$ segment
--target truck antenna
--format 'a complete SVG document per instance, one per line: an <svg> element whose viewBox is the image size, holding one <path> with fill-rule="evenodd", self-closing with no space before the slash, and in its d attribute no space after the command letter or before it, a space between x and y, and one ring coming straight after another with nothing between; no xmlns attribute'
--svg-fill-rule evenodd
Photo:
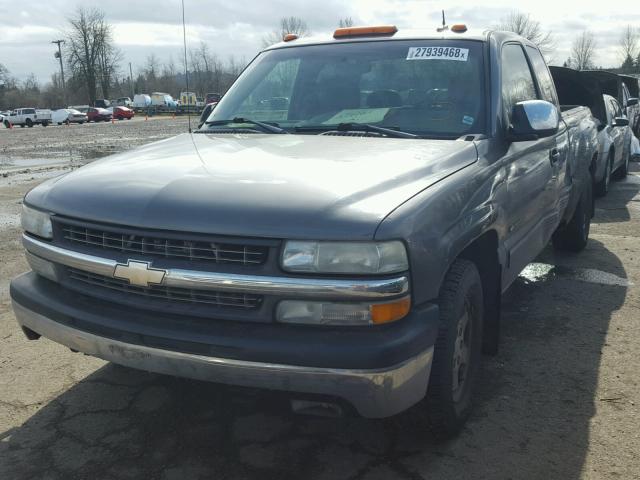
<svg viewBox="0 0 640 480"><path fill-rule="evenodd" d="M442 9L442 27L437 28L438 33L439 32L443 32L447 30L448 28L446 24L445 13L444 9L443 11Z"/></svg>
<svg viewBox="0 0 640 480"><path fill-rule="evenodd" d="M189 82L187 60L187 51L186 36L185 17L184 0L180 3L182 4L182 15L183 33L184 55L184 63L185 73L186 89L189 93ZM188 123L188 132L192 134L191 122L191 118L190 105L187 105Z"/></svg>

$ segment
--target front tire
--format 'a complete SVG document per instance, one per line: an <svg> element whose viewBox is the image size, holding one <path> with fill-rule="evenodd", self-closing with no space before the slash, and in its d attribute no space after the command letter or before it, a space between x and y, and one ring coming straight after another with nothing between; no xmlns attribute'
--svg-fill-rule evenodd
<svg viewBox="0 0 640 480"><path fill-rule="evenodd" d="M483 293L481 279L474 262L458 258L452 265L444 280L439 296L440 322L426 400L430 425L435 435L439 437L449 437L459 432L471 413L473 390L480 370L482 343L483 313Z"/></svg>
<svg viewBox="0 0 640 480"><path fill-rule="evenodd" d="M566 225L560 226L553 235L552 239L554 247L558 250L564 251L579 252L585 248L588 242L591 220L593 213L593 201L592 182L588 181L586 184L574 213L570 221Z"/></svg>
<svg viewBox="0 0 640 480"><path fill-rule="evenodd" d="M28 128L32 128L33 126L33 121L31 119L27 118L26 121L26 125Z"/></svg>

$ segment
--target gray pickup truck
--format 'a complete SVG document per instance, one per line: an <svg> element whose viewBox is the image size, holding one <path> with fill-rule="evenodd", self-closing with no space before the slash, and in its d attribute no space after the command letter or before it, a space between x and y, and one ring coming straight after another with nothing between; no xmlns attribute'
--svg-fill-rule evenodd
<svg viewBox="0 0 640 480"><path fill-rule="evenodd" d="M434 431L454 434L468 417L482 352L497 351L501 295L551 240L557 248L578 251L586 246L593 209L590 165L596 154L596 127L588 107L560 110L552 78L538 49L525 39L503 32L467 32L463 25L442 31L399 32L393 27L339 29L329 38L289 39L260 53L227 93L200 130L101 160L42 184L25 195L22 221L26 254L33 271L12 280L11 293L16 318L29 340L43 336L75 350L134 368L216 382L291 392L294 409L303 412L355 412L369 418L392 416L420 402Z"/></svg>

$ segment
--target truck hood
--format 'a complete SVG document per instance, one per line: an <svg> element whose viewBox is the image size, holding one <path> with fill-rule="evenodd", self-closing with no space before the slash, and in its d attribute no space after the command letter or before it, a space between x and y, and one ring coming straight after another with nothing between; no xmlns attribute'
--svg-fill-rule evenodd
<svg viewBox="0 0 640 480"><path fill-rule="evenodd" d="M282 238L371 239L381 221L392 211L414 195L456 171L477 161L477 152L473 142L458 140L425 140L297 135L229 134L185 134L106 158L44 183L30 192L25 200L28 204L60 215L99 222L155 229L197 232L224 235Z"/></svg>

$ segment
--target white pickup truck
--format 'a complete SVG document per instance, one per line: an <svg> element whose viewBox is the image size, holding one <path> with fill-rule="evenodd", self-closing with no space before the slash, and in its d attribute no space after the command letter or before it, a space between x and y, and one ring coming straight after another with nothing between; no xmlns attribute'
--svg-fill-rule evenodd
<svg viewBox="0 0 640 480"><path fill-rule="evenodd" d="M22 128L26 126L30 128L36 124L40 124L45 127L51 122L51 110L43 110L32 108L21 108L11 111L9 115L4 117L3 124L8 128L12 125L18 125Z"/></svg>

